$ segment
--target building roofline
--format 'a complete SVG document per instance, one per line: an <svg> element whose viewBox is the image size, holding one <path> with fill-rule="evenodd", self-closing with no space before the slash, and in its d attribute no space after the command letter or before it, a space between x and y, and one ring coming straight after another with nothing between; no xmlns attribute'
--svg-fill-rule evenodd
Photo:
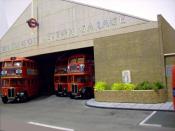
<svg viewBox="0 0 175 131"><path fill-rule="evenodd" d="M63 1L71 3L80 5L89 7L102 10L107 11L113 13L115 13L123 15L137 19L144 20L142 21L148 22L152 22L152 20L150 20L146 19L131 15L124 13L123 13L116 11L108 9L107 9L100 7L95 6L83 3L78 2L71 0L61 0L59 1ZM0 37L0 40L4 39L2 38L5 37L5 36L13 26L23 14L31 5L31 3L30 3L18 17L15 21L8 29L4 34L4 35Z"/></svg>
<svg viewBox="0 0 175 131"><path fill-rule="evenodd" d="M77 2L73 0L60 0L63 1L76 4L84 6L91 7L93 8L102 10L107 11L113 13L115 13L123 15L134 18L142 20L148 22L152 22L152 20L150 20L143 18L138 17L133 15L129 15L129 14L116 11L104 8L100 7L87 4L79 2Z"/></svg>
<svg viewBox="0 0 175 131"><path fill-rule="evenodd" d="M23 11L17 18L13 23L4 34L1 38L0 36L0 40L4 39L2 38L5 37L5 36L14 25L18 20L24 13L30 6L31 4L30 2L29 5L27 5L25 9Z"/></svg>

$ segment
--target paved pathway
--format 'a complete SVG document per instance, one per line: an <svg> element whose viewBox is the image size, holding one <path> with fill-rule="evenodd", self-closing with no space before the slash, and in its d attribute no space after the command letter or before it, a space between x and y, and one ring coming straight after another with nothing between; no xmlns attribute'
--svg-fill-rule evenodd
<svg viewBox="0 0 175 131"><path fill-rule="evenodd" d="M86 104L87 106L99 108L117 109L125 109L140 110L152 110L156 111L154 110L159 111L174 111L173 104L172 102L161 103L157 104L146 104L130 103L116 103L102 102L98 102L94 100L96 99L91 99L87 101Z"/></svg>

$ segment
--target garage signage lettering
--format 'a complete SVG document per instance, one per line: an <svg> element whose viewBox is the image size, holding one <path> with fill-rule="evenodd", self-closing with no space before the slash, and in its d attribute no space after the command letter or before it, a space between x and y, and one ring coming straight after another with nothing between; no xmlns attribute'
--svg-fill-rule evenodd
<svg viewBox="0 0 175 131"><path fill-rule="evenodd" d="M113 17L99 20L90 21L89 23L85 22L83 24L79 24L77 21L76 25L59 30L59 26L58 29L54 32L50 32L46 35L45 40L49 42L54 41L61 40L69 38L76 37L84 35L91 33L97 32L105 30L112 28L114 28L118 27L118 26L126 23L126 21L127 21L125 16L118 15ZM32 46L35 43L37 43L37 37L30 37L32 38L28 38L21 41L11 42L13 43L3 45L0 47L0 51L1 53L10 51L18 49L20 49Z"/></svg>
<svg viewBox="0 0 175 131"><path fill-rule="evenodd" d="M31 38L30 38L20 41L11 43L11 44L4 45L3 47L3 44L0 48L0 52L5 52L17 49L24 48L31 46L35 43L37 42L37 38L35 37Z"/></svg>
<svg viewBox="0 0 175 131"><path fill-rule="evenodd" d="M90 22L86 24L87 23L80 25L78 25L74 27L61 30L57 30L56 32L52 32L47 34L48 40L49 41L54 41L63 39L68 38L84 35L90 33L97 32L99 31L108 29L122 24L125 24L126 22L125 16L121 16L119 17L115 17L107 19L99 20L98 20L94 22Z"/></svg>

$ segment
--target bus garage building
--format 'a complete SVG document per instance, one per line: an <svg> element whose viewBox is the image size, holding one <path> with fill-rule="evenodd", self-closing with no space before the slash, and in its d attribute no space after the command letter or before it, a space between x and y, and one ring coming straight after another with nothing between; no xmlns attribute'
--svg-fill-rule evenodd
<svg viewBox="0 0 175 131"><path fill-rule="evenodd" d="M103 9L66 0L36 0L33 4L29 5L26 9L4 36L0 39L0 61L9 57L16 56L32 58L43 55L42 60L46 64L48 59L44 59L48 54L51 60L52 58L52 54L57 53L61 54L62 53L78 51L83 52L85 51L93 54L95 63L95 80L98 81L104 80L110 84L117 81L122 82L122 71L129 70L131 74L131 82L136 84L145 81L155 82L159 81L164 83L168 89L169 100L172 100L171 71L172 67L175 63L175 31L160 14L159 16L158 14L157 21L152 21L109 10ZM26 22L32 17L35 18L39 24L39 26L35 28L30 28ZM33 16L31 16L31 12L33 12Z"/></svg>

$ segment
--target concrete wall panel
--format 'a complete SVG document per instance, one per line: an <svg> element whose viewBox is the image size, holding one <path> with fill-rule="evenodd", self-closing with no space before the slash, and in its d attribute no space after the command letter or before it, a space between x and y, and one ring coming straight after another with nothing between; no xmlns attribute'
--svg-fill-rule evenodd
<svg viewBox="0 0 175 131"><path fill-rule="evenodd" d="M37 55L46 53L50 52L60 51L60 49L65 50L69 50L68 45L69 44L77 42L77 43L81 43L82 39L84 41L92 40L95 38L106 36L119 32L126 27L140 26L145 25L149 23L152 25L150 21L145 20L123 14L109 11L76 3L62 0L39 0L34 2L34 18L38 19L39 24L38 33L37 29L31 30L25 22L31 17L31 4L24 12L1 40L0 52L1 56L0 55L0 60L7 57L14 56L26 56ZM78 44L74 48L80 48L83 46ZM83 45L85 47L94 46L91 44ZM33 52L33 49L38 50ZM72 46L69 47L72 49ZM54 48L53 51L51 48ZM49 52L48 49L51 49Z"/></svg>
<svg viewBox="0 0 175 131"><path fill-rule="evenodd" d="M122 80L122 71L125 70L130 70L131 72L131 78L133 83L137 83L145 81L149 81L153 82L158 81L164 82L164 67L162 61L161 51L161 47L159 41L159 36L158 29L149 29L151 30L140 31L131 33L127 33L122 35L115 35L113 36L96 39L94 43L95 67L96 80L98 81L102 80L106 81L111 84L114 82L121 82Z"/></svg>
<svg viewBox="0 0 175 131"><path fill-rule="evenodd" d="M163 50L165 57L166 76L166 79L168 91L168 96L169 100L172 100L172 76L171 72L172 70L172 66L175 65L175 31L165 19L160 15L158 17L158 22L159 26L160 34L161 41L163 45Z"/></svg>

